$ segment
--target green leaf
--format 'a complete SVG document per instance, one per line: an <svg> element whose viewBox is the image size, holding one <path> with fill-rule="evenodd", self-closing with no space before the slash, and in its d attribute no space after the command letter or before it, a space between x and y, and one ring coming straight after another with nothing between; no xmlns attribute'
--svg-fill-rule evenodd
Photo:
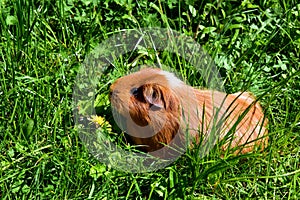
<svg viewBox="0 0 300 200"><path fill-rule="evenodd" d="M23 130L27 135L31 134L34 126L34 120L33 120L30 118L28 118L23 126Z"/></svg>
<svg viewBox="0 0 300 200"><path fill-rule="evenodd" d="M233 24L229 26L229 29L237 29L242 28L243 30L244 26L241 24Z"/></svg>
<svg viewBox="0 0 300 200"><path fill-rule="evenodd" d="M16 25L18 23L18 19L14 16L7 16L6 20L6 24L9 25Z"/></svg>
<svg viewBox="0 0 300 200"><path fill-rule="evenodd" d="M194 18L195 16L196 18L196 15L197 13L195 8L191 5L189 5L189 10Z"/></svg>
<svg viewBox="0 0 300 200"><path fill-rule="evenodd" d="M89 174L90 176L96 180L102 175L103 175L104 172L106 172L106 166L101 164L97 164L97 165L91 167Z"/></svg>
<svg viewBox="0 0 300 200"><path fill-rule="evenodd" d="M204 27L203 34L210 33L214 32L216 29L216 27L206 27L205 29Z"/></svg>

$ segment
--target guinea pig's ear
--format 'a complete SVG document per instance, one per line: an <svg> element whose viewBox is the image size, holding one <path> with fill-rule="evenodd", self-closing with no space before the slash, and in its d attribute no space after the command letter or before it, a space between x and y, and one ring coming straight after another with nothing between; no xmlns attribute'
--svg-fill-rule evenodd
<svg viewBox="0 0 300 200"><path fill-rule="evenodd" d="M175 107L179 104L178 100L170 90L170 89L167 88L163 86L156 84L145 84L143 87L143 95L146 101L152 105L151 109L154 110L158 110L164 108L167 110L169 110L178 109Z"/></svg>
<svg viewBox="0 0 300 200"><path fill-rule="evenodd" d="M155 84L146 84L144 85L143 86L143 95L146 101L147 102L152 105L152 109L160 109L164 108L164 103L162 91L160 87L161 86L159 86Z"/></svg>

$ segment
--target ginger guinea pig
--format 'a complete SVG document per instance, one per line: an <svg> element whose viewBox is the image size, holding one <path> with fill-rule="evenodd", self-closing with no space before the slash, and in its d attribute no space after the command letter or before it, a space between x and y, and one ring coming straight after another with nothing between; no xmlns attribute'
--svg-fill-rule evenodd
<svg viewBox="0 0 300 200"><path fill-rule="evenodd" d="M208 138L213 128L216 127L214 133L218 140L224 138L229 131L234 131L233 138L222 147L224 150L229 147L243 146L238 152L244 153L252 151L256 145L261 145L262 148L266 146L268 139L265 134L267 134L267 119L264 118L263 110L252 94L246 92L242 93L227 94L217 91L196 89L187 85L179 79L172 73L156 68L144 68L139 71L118 79L110 86L110 99L115 119L120 128L128 134L135 145L141 145L142 149L147 152L157 151L166 145L170 145L177 133L183 145L188 138L197 140L201 137Z"/></svg>

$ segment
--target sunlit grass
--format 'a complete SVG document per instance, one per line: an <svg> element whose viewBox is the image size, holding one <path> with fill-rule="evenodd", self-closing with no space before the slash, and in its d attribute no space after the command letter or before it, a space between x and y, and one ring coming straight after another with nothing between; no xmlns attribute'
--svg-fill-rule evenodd
<svg viewBox="0 0 300 200"><path fill-rule="evenodd" d="M19 0L15 1L1 1L0 6L0 139L0 199L89 199L196 199L236 199L240 198L279 199L283 198L296 199L299 195L300 179L299 175L300 111L299 103L300 95L299 53L300 45L299 19L300 5L295 1L259 1L259 3L222 1L190 1L189 4L175 1L154 1L154 3L116 0L64 2L60 0L43 2ZM222 158L218 148L213 149L207 157L198 160L197 154L191 150L167 168L154 172L142 174L131 174L119 171L96 160L87 150L80 140L74 126L73 118L72 91L77 72L86 55L101 42L118 30L139 27L169 27L194 38L213 58L223 77L227 93L245 90L253 92L260 100L269 119L270 144L264 151L240 156L228 155ZM130 68L135 57L129 59L124 58L118 63L124 69L112 70L105 80L115 79ZM187 76L193 72L191 68L180 71L190 84L197 85L200 81L194 76ZM171 55L161 54L162 60L167 64L174 63L177 67L181 64ZM99 124L112 120L107 110L99 110L108 119L92 118ZM141 57L141 63L149 58Z"/></svg>

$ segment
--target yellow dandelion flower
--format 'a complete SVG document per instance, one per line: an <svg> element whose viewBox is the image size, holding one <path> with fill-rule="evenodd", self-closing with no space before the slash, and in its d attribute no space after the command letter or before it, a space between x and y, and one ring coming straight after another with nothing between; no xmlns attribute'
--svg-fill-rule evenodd
<svg viewBox="0 0 300 200"><path fill-rule="evenodd" d="M106 122L105 118L100 116L94 115L92 115L91 118L90 122L91 120L92 122L97 124L101 126L103 126Z"/></svg>
<svg viewBox="0 0 300 200"><path fill-rule="evenodd" d="M90 121L100 126L100 127L105 129L110 132L112 131L111 126L108 121L106 121L104 117L99 116L95 115L92 115Z"/></svg>

